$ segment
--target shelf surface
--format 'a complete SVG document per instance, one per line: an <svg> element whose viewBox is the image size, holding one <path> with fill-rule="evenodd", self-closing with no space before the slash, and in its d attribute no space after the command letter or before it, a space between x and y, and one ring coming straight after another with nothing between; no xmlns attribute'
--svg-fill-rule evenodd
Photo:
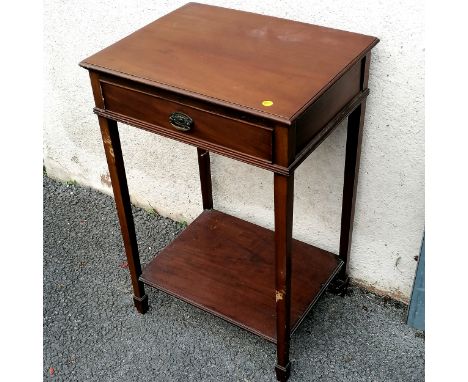
<svg viewBox="0 0 468 382"><path fill-rule="evenodd" d="M274 232L215 210L206 210L171 243L158 254L144 269L140 279L146 284L166 292L271 341L276 343L275 272ZM296 328L341 266L343 262L334 254L293 239L292 250L292 275L291 328Z"/></svg>

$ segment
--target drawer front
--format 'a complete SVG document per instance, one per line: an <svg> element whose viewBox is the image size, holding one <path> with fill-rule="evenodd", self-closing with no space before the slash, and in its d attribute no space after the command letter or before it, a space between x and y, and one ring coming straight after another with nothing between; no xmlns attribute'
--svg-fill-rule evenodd
<svg viewBox="0 0 468 382"><path fill-rule="evenodd" d="M112 83L101 81L101 88L104 99L105 109L112 112L157 126L157 127L173 131L175 139L183 141L187 138L193 143L193 138L229 149L270 162L272 161L272 151L273 129L225 117L206 111L143 92ZM175 113L183 113L193 120L189 131L181 131L171 124L170 117Z"/></svg>

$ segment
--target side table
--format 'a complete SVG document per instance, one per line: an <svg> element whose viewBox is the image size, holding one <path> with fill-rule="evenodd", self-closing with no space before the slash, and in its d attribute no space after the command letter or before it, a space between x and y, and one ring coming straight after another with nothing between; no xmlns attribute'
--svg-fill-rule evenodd
<svg viewBox="0 0 468 382"><path fill-rule="evenodd" d="M95 103L94 111L98 116L134 292L134 303L139 313L145 313L149 307L144 285L157 288L275 343L277 347L276 375L279 381L286 381L290 373L289 349L291 336L322 293L330 286L336 293L344 293L348 280L347 275L360 151L366 101L371 49L378 43L378 38L308 24L201 4L189 3L79 63L89 71ZM142 272L133 220L117 123L122 122L197 147L203 211L177 238L157 255ZM339 254L334 254L292 238L294 171L346 116L348 121ZM274 172L274 232L213 209L210 163L210 151Z"/></svg>

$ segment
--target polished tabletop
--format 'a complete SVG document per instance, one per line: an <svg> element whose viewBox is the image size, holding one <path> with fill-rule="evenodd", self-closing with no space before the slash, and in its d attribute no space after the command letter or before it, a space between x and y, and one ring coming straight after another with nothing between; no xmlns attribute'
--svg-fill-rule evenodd
<svg viewBox="0 0 468 382"><path fill-rule="evenodd" d="M247 112L252 111L266 116L271 115L290 120L309 105L329 87L352 65L365 55L379 41L375 37L257 14L195 3L188 3L79 63L85 68L123 77L154 86L175 91L223 105L233 105Z"/></svg>

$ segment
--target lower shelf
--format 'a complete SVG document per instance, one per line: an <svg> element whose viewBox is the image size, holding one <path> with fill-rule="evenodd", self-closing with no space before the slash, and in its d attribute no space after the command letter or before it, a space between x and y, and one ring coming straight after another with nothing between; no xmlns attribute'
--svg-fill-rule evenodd
<svg viewBox="0 0 468 382"><path fill-rule="evenodd" d="M275 276L275 261L274 232L215 210L206 210L146 266L140 278L143 283L168 293L271 341L276 343ZM295 330L312 306L342 265L342 261L334 254L293 239L292 251L291 327Z"/></svg>

